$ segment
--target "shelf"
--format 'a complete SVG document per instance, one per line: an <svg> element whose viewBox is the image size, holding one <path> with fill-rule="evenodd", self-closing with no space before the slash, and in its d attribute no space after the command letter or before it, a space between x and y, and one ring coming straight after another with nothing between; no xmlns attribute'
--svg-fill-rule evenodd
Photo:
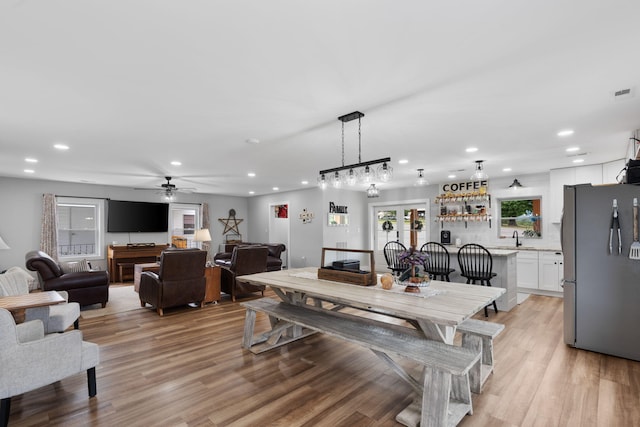
<svg viewBox="0 0 640 427"><path fill-rule="evenodd" d="M435 201L436 204L446 203L467 202L490 202L491 198L489 194L481 194L471 193L455 194L443 194L436 196Z"/></svg>

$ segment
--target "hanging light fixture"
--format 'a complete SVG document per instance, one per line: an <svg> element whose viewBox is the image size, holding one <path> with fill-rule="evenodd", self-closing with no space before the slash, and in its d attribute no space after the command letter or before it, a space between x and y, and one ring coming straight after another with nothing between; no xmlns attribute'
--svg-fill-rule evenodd
<svg viewBox="0 0 640 427"><path fill-rule="evenodd" d="M523 186L516 177L511 185L509 185L509 188L511 188L515 190L519 188L522 188Z"/></svg>
<svg viewBox="0 0 640 427"><path fill-rule="evenodd" d="M422 186L428 184L428 182L423 173L424 169L420 168L421 169L417 169L418 173L418 177L415 183L416 186Z"/></svg>
<svg viewBox="0 0 640 427"><path fill-rule="evenodd" d="M477 160L475 161L476 165L476 168L474 174L469 178L472 180L484 180L488 178L488 175L484 172L483 167L483 160Z"/></svg>
<svg viewBox="0 0 640 427"><path fill-rule="evenodd" d="M389 164L391 160L390 157L364 162L361 159L361 118L365 116L363 113L357 111L338 117L342 124L342 166L334 168L319 171L318 184L323 190L327 187L330 181L334 188L339 188L344 184L351 186L361 183L369 185L367 191L368 197L377 197L377 188L372 184L376 181L388 182L392 177L393 169ZM349 165L345 165L344 156L344 123L358 119L358 163ZM376 196L369 196L369 190L373 187ZM374 165L381 165L375 169Z"/></svg>
<svg viewBox="0 0 640 427"><path fill-rule="evenodd" d="M366 191L368 199L369 198L374 198L379 197L379 192L375 184L371 184L367 189Z"/></svg>

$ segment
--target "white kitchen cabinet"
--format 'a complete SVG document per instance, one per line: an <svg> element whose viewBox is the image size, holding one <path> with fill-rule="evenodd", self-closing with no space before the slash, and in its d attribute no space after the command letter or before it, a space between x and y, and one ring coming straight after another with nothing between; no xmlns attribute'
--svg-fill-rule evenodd
<svg viewBox="0 0 640 427"><path fill-rule="evenodd" d="M582 166L573 168L553 169L550 172L550 183L549 194L550 198L549 209L549 220L553 223L559 223L561 219L563 207L564 185L589 184L598 185L603 183L603 167L601 163L596 165Z"/></svg>
<svg viewBox="0 0 640 427"><path fill-rule="evenodd" d="M527 288L536 289L538 288L539 264L537 251L531 251L519 250L517 256L517 284L518 288Z"/></svg>
<svg viewBox="0 0 640 427"><path fill-rule="evenodd" d="M563 273L563 257L561 252L553 252L541 251L538 255L539 273L538 275L539 283L538 289L542 290L559 292L562 291L561 285Z"/></svg>

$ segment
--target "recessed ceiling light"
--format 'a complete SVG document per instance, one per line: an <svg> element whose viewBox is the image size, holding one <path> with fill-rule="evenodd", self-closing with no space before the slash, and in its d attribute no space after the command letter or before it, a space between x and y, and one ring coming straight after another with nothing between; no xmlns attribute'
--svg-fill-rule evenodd
<svg viewBox="0 0 640 427"><path fill-rule="evenodd" d="M468 153L473 153L478 151L478 148L476 147L469 147L464 150Z"/></svg>
<svg viewBox="0 0 640 427"><path fill-rule="evenodd" d="M29 163L38 163L38 160L34 158L25 158L25 161Z"/></svg>
<svg viewBox="0 0 640 427"><path fill-rule="evenodd" d="M456 175L455 174L451 174L447 176L449 177L447 178L451 179L456 178Z"/></svg>
<svg viewBox="0 0 640 427"><path fill-rule="evenodd" d="M253 195L254 193L255 195L255 191L249 191L249 194Z"/></svg>
<svg viewBox="0 0 640 427"><path fill-rule="evenodd" d="M573 130L567 129L568 130L563 130L558 132L557 135L561 137L568 136L572 135L574 132Z"/></svg>
<svg viewBox="0 0 640 427"><path fill-rule="evenodd" d="M179 161L171 161L171 165L176 166L180 166L183 164Z"/></svg>
<svg viewBox="0 0 640 427"><path fill-rule="evenodd" d="M504 168L503 167L503 172L511 172L512 170L512 168L508 167Z"/></svg>
<svg viewBox="0 0 640 427"><path fill-rule="evenodd" d="M55 144L54 147L55 148L59 150L68 150L69 148L70 147L64 144Z"/></svg>
<svg viewBox="0 0 640 427"><path fill-rule="evenodd" d="M30 173L31 174L35 172L34 170L30 169L24 169L25 174L26 173Z"/></svg>
<svg viewBox="0 0 640 427"><path fill-rule="evenodd" d="M581 148L577 147L568 147L566 150L566 152L575 152L579 150Z"/></svg>
<svg viewBox="0 0 640 427"><path fill-rule="evenodd" d="M410 161L407 159L401 159L397 162L400 164L406 164Z"/></svg>
<svg viewBox="0 0 640 427"><path fill-rule="evenodd" d="M246 175L249 177L254 177L257 175L253 172L250 172Z"/></svg>
<svg viewBox="0 0 640 427"><path fill-rule="evenodd" d="M305 180L301 181L301 184L304 185L308 185L309 183L309 181Z"/></svg>
<svg viewBox="0 0 640 427"><path fill-rule="evenodd" d="M277 191L280 189L277 187L273 187L273 191Z"/></svg>
<svg viewBox="0 0 640 427"><path fill-rule="evenodd" d="M251 144L259 144L260 142L260 140L256 138L249 138L245 140L246 143Z"/></svg>
<svg viewBox="0 0 640 427"><path fill-rule="evenodd" d="M578 158L579 159L575 159L574 158L573 163L580 163L584 162L584 159Z"/></svg>

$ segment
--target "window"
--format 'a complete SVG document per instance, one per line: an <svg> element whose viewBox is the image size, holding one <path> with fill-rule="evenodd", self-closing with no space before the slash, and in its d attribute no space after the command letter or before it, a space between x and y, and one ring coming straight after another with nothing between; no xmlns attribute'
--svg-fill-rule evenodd
<svg viewBox="0 0 640 427"><path fill-rule="evenodd" d="M103 258L103 253L103 223L104 201L99 199L56 197L58 254L60 259L85 258Z"/></svg>
<svg viewBox="0 0 640 427"><path fill-rule="evenodd" d="M535 238L542 238L541 198L529 198L527 199L513 199L500 201L500 232L499 236L502 238L512 238L516 232L522 237Z"/></svg>

